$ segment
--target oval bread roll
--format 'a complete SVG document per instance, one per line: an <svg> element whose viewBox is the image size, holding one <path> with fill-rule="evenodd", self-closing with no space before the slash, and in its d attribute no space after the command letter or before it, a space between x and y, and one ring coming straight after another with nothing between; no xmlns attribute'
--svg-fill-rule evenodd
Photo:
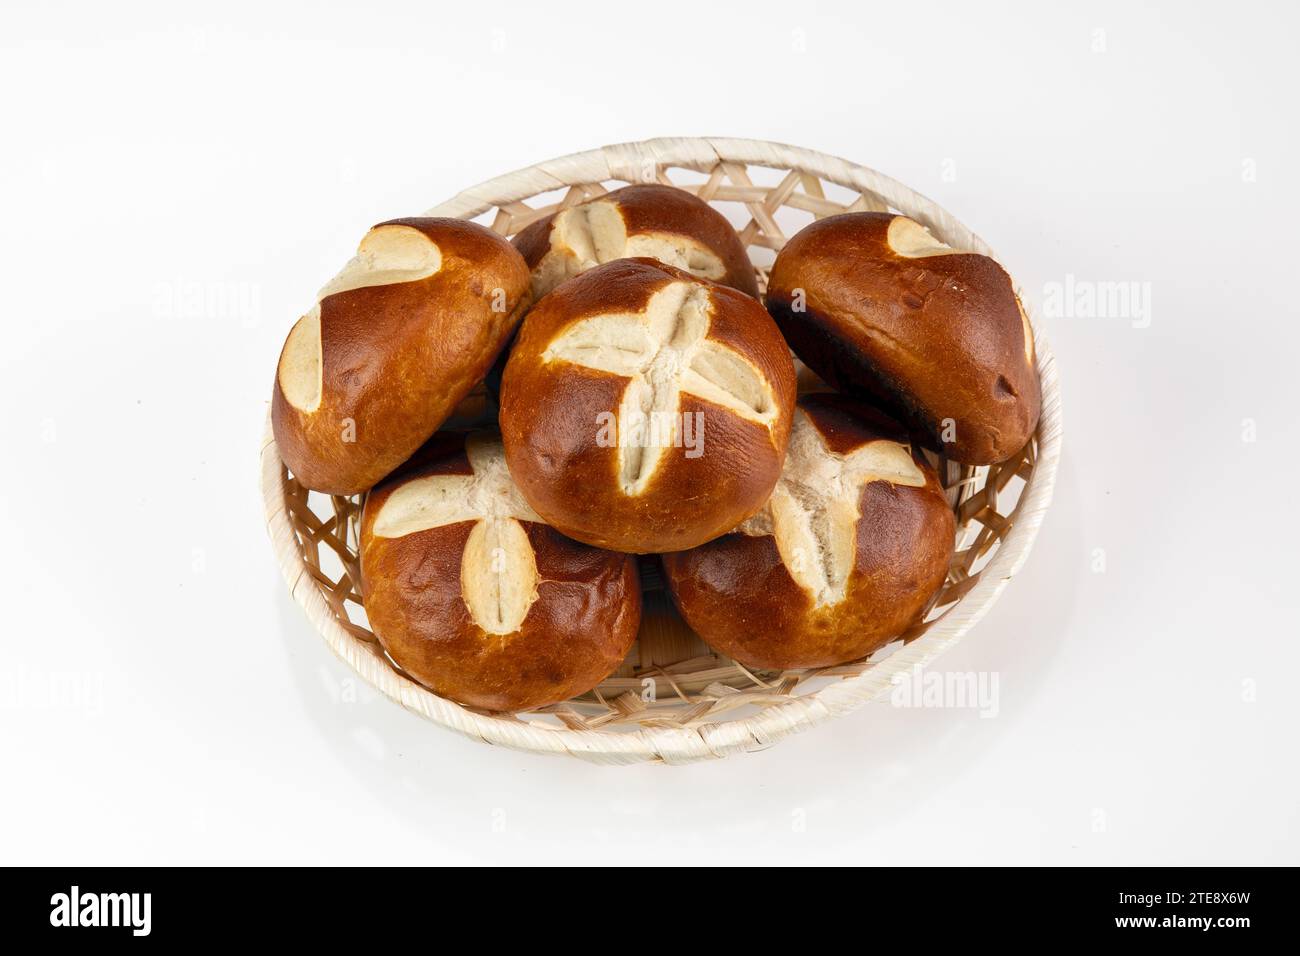
<svg viewBox="0 0 1300 956"><path fill-rule="evenodd" d="M765 508L730 534L689 551L664 555L663 563L672 594L684 618L701 637L718 650L751 667L778 669L830 666L866 657L915 622L944 581L954 548L955 521L937 477L922 457L908 446L905 432L878 412L835 394L814 394L800 399L782 477Z"/></svg>
<svg viewBox="0 0 1300 956"><path fill-rule="evenodd" d="M1004 461L1021 450L1036 430L1041 401L1031 328L1006 272L991 257L949 249L913 220L886 213L852 213L816 221L794 236L779 254L770 273L766 304L798 357L837 390L870 398L886 407L953 460L973 465Z"/></svg>
<svg viewBox="0 0 1300 956"><path fill-rule="evenodd" d="M290 331L279 361L272 398L272 422L280 455L301 484L333 495L363 492L405 460L431 436L486 373L530 302L528 266L505 239L481 226L455 219L414 218L394 220L372 228L362 240L356 257L321 291L317 304Z"/></svg>
<svg viewBox="0 0 1300 956"><path fill-rule="evenodd" d="M738 236L726 218L706 202L683 190L660 184L630 185L547 217L522 230L513 240L532 271L533 298L540 299L563 281L597 265L622 258L649 257L681 269L701 278L717 281L752 296L758 295L755 271Z"/></svg>
<svg viewBox="0 0 1300 956"><path fill-rule="evenodd" d="M526 710L555 703L589 690L621 663L635 639L642 609L637 574L633 558L573 542L545 525L524 500L508 474L500 442L494 435L439 433L395 476L370 491L363 509L360 552L364 603L369 623L385 650L404 671L440 695L489 711Z"/></svg>
<svg viewBox="0 0 1300 956"><path fill-rule="evenodd" d="M774 323L757 301L730 288L702 280L654 260L639 258L609 262L563 284L533 307L511 351L502 381L500 421L509 467L529 503L549 523L569 536L596 546L637 553L672 551L692 547L727 531L761 507L779 477L796 393L792 358Z"/></svg>

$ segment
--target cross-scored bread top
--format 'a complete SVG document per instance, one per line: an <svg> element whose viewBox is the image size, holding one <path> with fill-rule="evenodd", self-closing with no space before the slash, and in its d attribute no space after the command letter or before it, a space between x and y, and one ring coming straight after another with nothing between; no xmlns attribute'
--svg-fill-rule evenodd
<svg viewBox="0 0 1300 956"><path fill-rule="evenodd" d="M417 217L383 223L368 231L352 260L321 290L317 303L293 326L281 355L272 394L272 423L281 457L302 485L332 494L355 494L368 489L407 460L448 418L459 402L483 379L531 303L529 270L518 251L504 238L481 225L456 219Z"/></svg>
<svg viewBox="0 0 1300 956"><path fill-rule="evenodd" d="M442 267L442 254L437 242L420 230L401 224L384 224L372 228L363 239L356 254L318 294L316 305L298 320L289 334L278 368L279 383L286 400L302 412L314 412L321 402L323 369L320 302L327 297L363 288L416 281L434 275Z"/></svg>
<svg viewBox="0 0 1300 956"><path fill-rule="evenodd" d="M777 480L788 439L796 386L792 358L772 319L758 301L732 288L696 278L681 270L643 257L608 262L560 285L532 309L513 346L503 374L500 395L500 426L511 471L528 501L551 526L584 543L627 553L665 552L693 547L730 530L763 506Z"/></svg>
<svg viewBox="0 0 1300 956"><path fill-rule="evenodd" d="M361 586L368 622L386 653L404 672L441 695L489 711L514 711L552 704L588 690L622 662L638 631L641 604L636 565L627 555L581 545L543 523L520 495L507 470L500 440L493 435L439 431L392 475L371 489L362 508L359 549Z"/></svg>
<svg viewBox="0 0 1300 956"><path fill-rule="evenodd" d="M725 267L716 254L691 237L655 232L628 235L627 225L617 204L609 200L599 200L565 210L556 215L550 235L550 247L533 273L533 295L539 298L561 282L599 264L627 257L649 257L680 268L702 278L721 280L725 275Z"/></svg>
<svg viewBox="0 0 1300 956"><path fill-rule="evenodd" d="M461 565L461 593L475 623L487 633L502 635L517 632L537 596L538 573L533 549L520 521L542 521L523 498L509 474L499 438L475 434L466 439L465 448L472 474L435 474L412 479L391 491L375 518L371 533L381 538L396 538L465 521L475 522L464 550Z"/></svg>
<svg viewBox="0 0 1300 956"><path fill-rule="evenodd" d="M523 230L514 240L532 270L532 291L538 299L566 280L596 266L622 258L649 257L703 278L721 282L756 297L757 287L753 269L735 231L718 211L688 192L658 183L626 187L558 212Z"/></svg>
<svg viewBox="0 0 1300 956"><path fill-rule="evenodd" d="M645 489L667 447L673 447L680 424L678 413L681 392L691 393L770 429L779 411L770 383L747 359L723 343L708 338L712 303L708 286L675 280L652 294L642 312L615 311L577 321L551 342L542 357L544 363L563 361L630 378L618 409L620 480L624 493L635 496ZM646 417L659 415L666 431L656 443L632 442L629 432L643 426Z"/></svg>
<svg viewBox="0 0 1300 956"><path fill-rule="evenodd" d="M954 516L936 472L910 447L907 431L875 409L832 392L803 395L797 407L784 470L764 508L729 533L695 548L663 555L663 567L676 604L691 627L716 649L751 667L780 669L831 666L864 657L909 627L922 615L947 576L954 545Z"/></svg>
<svg viewBox="0 0 1300 956"><path fill-rule="evenodd" d="M859 212L821 218L798 232L780 251L769 275L766 303L794 352L835 390L881 404L953 461L984 465L1006 459L1021 450L1033 434L1042 407L1031 328L1009 276L993 258L948 247L915 220L887 213Z"/></svg>
<svg viewBox="0 0 1300 956"><path fill-rule="evenodd" d="M884 438L876 438L849 448L834 449L805 409L796 408L788 452L782 474L766 507L736 529L746 535L773 535L782 560L794 580L812 596L816 606L836 604L846 596L848 579L856 559L857 533L863 487L874 480L912 487L924 487L927 479L913 459L909 445Z"/></svg>

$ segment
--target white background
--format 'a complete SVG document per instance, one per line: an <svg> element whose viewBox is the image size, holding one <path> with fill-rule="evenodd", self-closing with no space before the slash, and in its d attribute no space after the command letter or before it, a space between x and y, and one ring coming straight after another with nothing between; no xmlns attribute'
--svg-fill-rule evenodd
<svg viewBox="0 0 1300 956"><path fill-rule="evenodd" d="M1090 4L1071 13L1041 4L680 4L269 4L228 1L184 12L175 4L6 4L0 18L0 256L3 645L0 667L0 863L449 862L1300 863L1295 516L1297 356L1295 6L1242 3ZM998 716L957 709L902 710L881 702L761 753L687 768L603 768L484 747L440 730L352 683L287 594L264 533L256 461L276 355L288 327L373 222L422 210L485 178L578 149L663 135L740 135L799 144L874 166L936 199L987 238L1025 289L1061 366L1066 441L1055 501L1030 561L988 617L938 668L998 675ZM1046 290L1072 275L1076 281L1149 283L1151 318L1044 316Z"/></svg>

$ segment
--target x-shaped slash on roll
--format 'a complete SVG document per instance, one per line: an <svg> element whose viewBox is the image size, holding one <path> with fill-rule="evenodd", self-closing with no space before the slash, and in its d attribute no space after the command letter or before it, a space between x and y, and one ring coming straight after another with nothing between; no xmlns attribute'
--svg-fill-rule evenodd
<svg viewBox="0 0 1300 956"><path fill-rule="evenodd" d="M625 494L635 495L644 490L662 458L664 449L679 443L680 395L689 393L770 429L778 414L778 406L762 374L745 356L710 337L711 289L701 284L675 280L653 294L642 312L615 312L588 317L574 324L554 339L543 355L544 363L559 360L629 378L617 412L620 485ZM636 436L645 434L647 421L655 425L656 442L647 442Z"/></svg>

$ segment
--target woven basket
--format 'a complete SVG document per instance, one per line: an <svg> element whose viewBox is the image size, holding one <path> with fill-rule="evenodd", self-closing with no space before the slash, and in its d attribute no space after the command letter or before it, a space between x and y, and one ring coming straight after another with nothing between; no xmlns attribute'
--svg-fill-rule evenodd
<svg viewBox="0 0 1300 956"><path fill-rule="evenodd" d="M756 673L712 651L675 615L652 558L642 562L646 612L638 640L621 668L587 695L534 712L505 716L482 713L442 698L409 679L384 653L366 624L358 587L357 533L361 499L321 495L299 486L282 463L268 421L261 454L262 484L269 533L290 590L332 650L373 687L423 717L475 739L524 751L571 755L595 763L689 762L766 748L780 739L847 712L888 691L894 678L933 660L975 626L1025 560L1051 498L1062 436L1055 361L1035 324L1038 367L1043 397L1039 431L1019 457L992 467L970 468L935 458L957 518L957 550L945 585L922 624L863 662L816 670ZM985 242L936 204L874 170L809 150L756 140L668 138L605 147L545 162L483 183L428 211L426 215L476 219L509 236L556 209L578 203L629 182L659 182L690 190L731 217L764 285L769 265L788 237L812 219L858 210L897 211L918 221L951 246L992 255Z"/></svg>

